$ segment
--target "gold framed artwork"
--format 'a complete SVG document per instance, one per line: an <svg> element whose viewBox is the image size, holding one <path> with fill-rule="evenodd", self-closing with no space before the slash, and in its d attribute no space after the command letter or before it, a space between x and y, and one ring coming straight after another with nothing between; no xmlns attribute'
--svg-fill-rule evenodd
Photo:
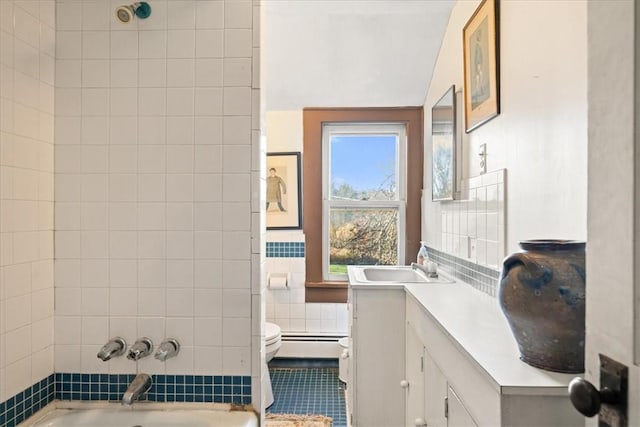
<svg viewBox="0 0 640 427"><path fill-rule="evenodd" d="M266 185L266 222L267 230L294 230L302 228L301 178L301 152L280 152L278 153L267 153L266 164L267 168Z"/></svg>
<svg viewBox="0 0 640 427"><path fill-rule="evenodd" d="M499 64L499 11L498 0L483 0L478 7L463 29L464 85L465 132L468 133L477 128L498 115L500 111Z"/></svg>

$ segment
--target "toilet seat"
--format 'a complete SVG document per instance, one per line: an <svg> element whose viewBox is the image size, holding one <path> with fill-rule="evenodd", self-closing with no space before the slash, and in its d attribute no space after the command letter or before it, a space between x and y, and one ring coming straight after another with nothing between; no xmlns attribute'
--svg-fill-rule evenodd
<svg viewBox="0 0 640 427"><path fill-rule="evenodd" d="M277 325L272 323L266 322L265 325L265 346L269 346L276 343L281 340L281 328Z"/></svg>

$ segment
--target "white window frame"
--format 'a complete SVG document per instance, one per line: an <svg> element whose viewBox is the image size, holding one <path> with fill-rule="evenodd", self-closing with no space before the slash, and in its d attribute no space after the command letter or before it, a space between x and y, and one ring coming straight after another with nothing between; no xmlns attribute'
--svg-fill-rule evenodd
<svg viewBox="0 0 640 427"><path fill-rule="evenodd" d="M329 274L329 224L331 208L398 209L398 220L397 265L402 264L405 256L407 173L407 138L406 125L401 123L324 123L322 127L322 210L322 225L323 229L322 258L323 279L329 281L344 281L348 279L346 274ZM388 201L354 201L330 200L331 182L330 170L331 152L331 137L335 135L358 135L361 134L384 135L396 135L397 152L396 161L396 200ZM365 167L360 164L354 158L354 167Z"/></svg>

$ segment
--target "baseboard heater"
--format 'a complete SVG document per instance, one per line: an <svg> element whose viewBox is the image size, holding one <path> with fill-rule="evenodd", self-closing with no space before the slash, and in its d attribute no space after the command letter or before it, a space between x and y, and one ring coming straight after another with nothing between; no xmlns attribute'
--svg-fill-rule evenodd
<svg viewBox="0 0 640 427"><path fill-rule="evenodd" d="M326 335L292 334L282 333L282 345L276 357L301 358L339 358L342 349L338 343L338 339L347 335Z"/></svg>

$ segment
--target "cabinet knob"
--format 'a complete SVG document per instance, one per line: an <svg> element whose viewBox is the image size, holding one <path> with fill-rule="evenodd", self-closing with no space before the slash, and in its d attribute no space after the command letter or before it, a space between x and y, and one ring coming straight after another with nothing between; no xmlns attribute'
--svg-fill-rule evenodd
<svg viewBox="0 0 640 427"><path fill-rule="evenodd" d="M348 351L346 349L344 350L343 350L340 356L341 359L347 359L349 355Z"/></svg>
<svg viewBox="0 0 640 427"><path fill-rule="evenodd" d="M619 400L618 393L605 387L599 391L588 381L579 377L575 377L570 383L568 387L569 395L571 401L573 405L579 412L588 417L592 417L599 413L602 402L616 404Z"/></svg>
<svg viewBox="0 0 640 427"><path fill-rule="evenodd" d="M427 425L426 421L424 419L420 418L416 418L414 421L414 425L417 427L426 427Z"/></svg>
<svg viewBox="0 0 640 427"><path fill-rule="evenodd" d="M400 383L400 387L405 389L409 387L409 382L406 380L402 380Z"/></svg>

